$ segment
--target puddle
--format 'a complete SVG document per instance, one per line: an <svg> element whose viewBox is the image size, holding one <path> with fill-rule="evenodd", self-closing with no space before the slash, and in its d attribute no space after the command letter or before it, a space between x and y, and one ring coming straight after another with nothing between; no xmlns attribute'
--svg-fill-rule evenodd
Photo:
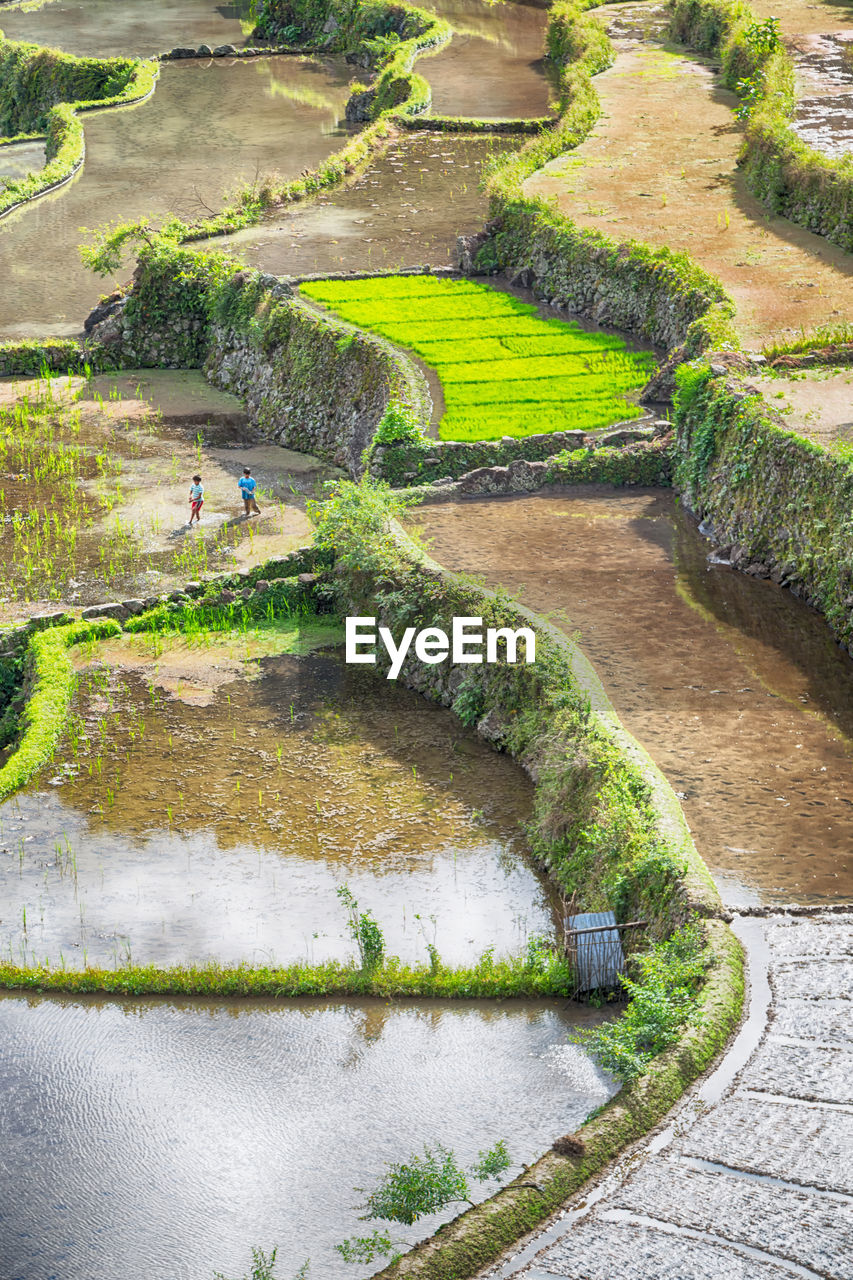
<svg viewBox="0 0 853 1280"><path fill-rule="evenodd" d="M623 723L646 746L680 797L699 850L730 902L815 901L853 896L853 804L850 785L853 732L852 664L832 640L821 617L778 587L706 563L710 548L668 492L576 493L423 508L416 516L438 561L450 568L484 575L487 582L521 591L522 601L579 637Z"/></svg>
<svg viewBox="0 0 853 1280"><path fill-rule="evenodd" d="M332 1249L336 1242L370 1228L358 1221L359 1187L371 1189L388 1161L402 1161L429 1143L444 1142L466 1166L502 1137L516 1163L532 1161L609 1097L613 1087L566 1038L570 1027L600 1020L600 1013L562 1003L525 1002L388 1005L382 1002L86 1002L0 996L0 1086L13 1103L2 1110L0 1133L4 1156L0 1178L0 1269L11 1280L50 1276L80 1280L209 1280L215 1271L242 1277L250 1267L249 1245L279 1249L277 1274L291 1277L310 1255L311 1274L343 1280L353 1272ZM398 1233L410 1241L432 1232L442 1219L436 1215ZM483 1199L494 1185L474 1183L474 1197Z"/></svg>
<svg viewBox="0 0 853 1280"><path fill-rule="evenodd" d="M199 371L145 370L84 380L60 378L50 383L54 408L29 416L27 429L19 423L0 442L0 507L6 520L0 526L0 614L21 615L20 602L57 600L78 606L122 596L146 596L172 589L209 571L246 568L310 542L312 529L305 514L306 499L315 496L324 480L341 473L316 458L267 443L254 443L241 401L208 385ZM247 464L258 482L261 517L247 521L236 481ZM46 383L11 380L0 383L0 409L28 395L31 401L46 394ZM189 483L196 472L202 475L206 495L200 524L187 529Z"/></svg>
<svg viewBox="0 0 853 1280"><path fill-rule="evenodd" d="M419 61L415 69L430 82L432 94L431 113L436 114L490 119L539 117L547 115L551 88L545 73L545 34L547 14L545 8L509 3L491 3L487 0L447 0L424 5L447 20L456 32L452 40L437 52Z"/></svg>
<svg viewBox="0 0 853 1280"><path fill-rule="evenodd" d="M738 328L748 342L759 346L773 337L824 324L835 324L848 310L853 269L847 253L785 219L771 216L749 191L737 166L743 131L733 115L737 97L723 88L712 65L657 35L654 13L630 4L606 8L616 47L615 64L594 79L602 105L602 120L578 149L547 164L523 184L527 195L551 199L582 228L600 230L620 241L634 239L686 253L722 282L736 302Z"/></svg>
<svg viewBox="0 0 853 1280"><path fill-rule="evenodd" d="M0 947L7 954L81 962L190 963L214 957L225 963L342 959L353 953L335 887L345 882L385 929L388 951L410 961L424 958L433 940L447 963L473 963L490 946L497 954L522 951L529 935L553 933L552 890L530 867L521 828L530 813L532 785L513 760L494 752L446 710L326 655L262 657L240 678L246 651L196 650L200 673L185 651L179 662L138 639L138 657L113 679L99 667L79 696L70 737L39 782L0 810L0 871L4 884ZM133 668L147 661L144 680Z"/></svg>
<svg viewBox="0 0 853 1280"><path fill-rule="evenodd" d="M778 411L782 413L785 427L811 439L830 449L835 443L853 444L853 368L817 368L787 376L761 376L752 380L770 404Z"/></svg>
<svg viewBox="0 0 853 1280"><path fill-rule="evenodd" d="M428 263L435 266L452 264L457 236L479 226L487 215L487 197L478 189L483 166L493 154L520 145L518 139L429 134L403 136L377 157L357 180L314 201L278 212L265 223L228 237L207 242L206 247L235 255L252 266L277 275L299 275L344 270L394 269Z"/></svg>
<svg viewBox="0 0 853 1280"><path fill-rule="evenodd" d="M83 321L101 294L114 287L82 267L77 246L87 238L80 230L146 216L156 223L164 214L175 213L190 220L222 207L227 192L260 174L278 170L283 177L296 177L304 168L314 168L345 142L346 129L341 127L351 71L345 64L290 58L164 64L154 96L139 106L85 114L86 161L77 179L0 220L0 335L7 339L82 333ZM115 279L125 279L126 268Z"/></svg>
<svg viewBox="0 0 853 1280"><path fill-rule="evenodd" d="M252 0L239 0L235 3L216 5L209 0L183 0L179 7L167 0L123 0L119 6L109 0L51 0L36 10L0 7L0 27L8 39L31 42L59 48L76 55L127 56L151 56L178 46L197 47L204 43L212 48L224 44L243 45L247 43L241 18L249 31Z"/></svg>

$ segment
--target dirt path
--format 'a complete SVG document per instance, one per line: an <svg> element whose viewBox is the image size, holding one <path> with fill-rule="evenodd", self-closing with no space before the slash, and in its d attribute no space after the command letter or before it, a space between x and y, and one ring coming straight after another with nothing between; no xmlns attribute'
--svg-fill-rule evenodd
<svg viewBox="0 0 853 1280"><path fill-rule="evenodd" d="M849 994L853 965L853 912L804 918L786 915L735 924L749 948L752 997L749 1020L713 1075L687 1097L666 1126L612 1168L598 1188L568 1203L557 1221L530 1241L511 1261L487 1273L494 1280L514 1275L531 1280L657 1280L664 1275L682 1280L791 1280L792 1276L847 1280L851 1277L853 1181L848 1154L853 1138L853 1036Z"/></svg>
<svg viewBox="0 0 853 1280"><path fill-rule="evenodd" d="M652 23L649 9L618 5L606 10L617 54L614 65L595 79L603 110L602 122L579 148L549 163L524 183L525 195L549 198L581 227L601 230L617 240L633 239L686 252L720 280L737 303L737 322L746 345L756 347L769 338L840 322L850 315L853 292L853 258L825 240L767 212L749 192L736 164L743 134L733 114L736 97L722 88L711 64L663 41L663 9Z"/></svg>

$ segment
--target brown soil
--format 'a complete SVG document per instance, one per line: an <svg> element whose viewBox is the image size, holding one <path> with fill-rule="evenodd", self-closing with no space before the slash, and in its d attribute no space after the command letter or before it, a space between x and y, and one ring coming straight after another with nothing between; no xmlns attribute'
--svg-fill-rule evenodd
<svg viewBox="0 0 853 1280"><path fill-rule="evenodd" d="M763 377L753 380L756 387L772 406L783 413L788 427L826 447L836 442L853 442L853 368L817 370L797 373L787 377Z"/></svg>
<svg viewBox="0 0 853 1280"><path fill-rule="evenodd" d="M743 135L733 113L736 97L722 88L711 65L634 28L616 39L617 56L614 65L595 79L603 110L602 122L578 149L553 161L525 182L525 194L550 198L581 227L598 229L618 240L632 239L685 252L723 283L737 304L737 322L747 345L819 325L838 323L849 312L853 270L850 255L782 218L771 217L749 192L735 165ZM612 6L617 18L631 15L631 6Z"/></svg>

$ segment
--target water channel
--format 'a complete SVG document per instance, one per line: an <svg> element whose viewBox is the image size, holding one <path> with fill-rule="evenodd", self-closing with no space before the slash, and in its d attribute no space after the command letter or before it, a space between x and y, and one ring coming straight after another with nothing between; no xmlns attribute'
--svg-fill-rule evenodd
<svg viewBox="0 0 853 1280"><path fill-rule="evenodd" d="M680 797L699 850L729 903L819 901L853 896L853 801L850 784L853 731L853 663L834 643L822 618L784 590L708 562L709 546L668 491L612 491L604 489L426 507L415 517L439 563L521 592L521 601L579 637L621 719L651 753Z"/></svg>

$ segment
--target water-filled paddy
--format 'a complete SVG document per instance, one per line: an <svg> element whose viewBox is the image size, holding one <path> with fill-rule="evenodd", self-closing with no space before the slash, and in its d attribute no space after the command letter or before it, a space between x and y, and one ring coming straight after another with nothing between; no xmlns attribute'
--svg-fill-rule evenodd
<svg viewBox="0 0 853 1280"><path fill-rule="evenodd" d="M446 567L485 575L487 582L521 590L523 602L579 636L623 722L647 747L680 797L699 850L729 901L809 901L850 896L853 891L853 804L850 782L853 771L853 663L834 643L822 618L784 590L708 562L709 547L668 492L626 494L604 490L423 508L414 518L431 540L431 552Z"/></svg>
<svg viewBox="0 0 853 1280"><path fill-rule="evenodd" d="M519 146L519 139L421 133L396 140L373 159L362 174L346 186L270 215L263 223L226 238L206 242L206 247L233 254L252 266L277 275L299 275L342 270L394 269L429 263L434 266L449 265L453 260L457 236L479 225L487 213L487 198L479 186L483 168L494 154Z"/></svg>
<svg viewBox="0 0 853 1280"><path fill-rule="evenodd" d="M552 901L546 883L530 868L521 829L530 811L532 785L514 762L489 748L450 713L391 683L355 672L330 654L264 656L265 644L242 640L191 649L182 643L152 654L150 639L138 639L104 655L125 666L115 674L101 665L85 677L67 742L38 782L0 809L0 862L5 906L0 934L6 955L79 963L249 961L260 964L348 957L353 950L335 888L344 882L383 925L389 953L424 962L432 941L448 963L473 963L490 946L498 954L523 952L528 936L553 933ZM245 677L246 649L260 654Z"/></svg>
<svg viewBox="0 0 853 1280"><path fill-rule="evenodd" d="M215 1269L236 1277L248 1271L250 1244L279 1248L280 1274L289 1278L310 1255L313 1274L338 1280L353 1273L332 1250L334 1243L365 1228L357 1222L358 1187L373 1187L385 1161L405 1159L428 1142L444 1142L466 1163L503 1136L515 1161L528 1163L607 1098L611 1086L565 1038L571 1026L597 1018L592 1011L541 1003L388 1005L380 1001L338 1004L244 1002L106 1003L1 997L0 1007L0 1087L7 1101L0 1114L0 1203L0 1272L10 1280L52 1276L79 1280L209 1280ZM412 1241L432 1229L440 1219L427 1219L400 1235ZM477 1197L488 1195L488 1184L475 1184Z"/></svg>
<svg viewBox="0 0 853 1280"><path fill-rule="evenodd" d="M82 266L77 246L88 238L80 230L148 216L155 223L171 212L191 221L221 208L229 191L274 170L287 179L316 166L345 143L344 112L351 70L342 62L287 58L164 64L154 96L139 106L85 114L86 161L77 178L59 190L27 204L0 221L0 337L13 338L81 332L84 318L107 285Z"/></svg>
<svg viewBox="0 0 853 1280"><path fill-rule="evenodd" d="M433 114L491 119L540 117L547 115L550 93L544 65L546 8L512 3L490 3L486 0L434 0L423 7L439 13L456 31L451 41L419 62L416 70L430 82Z"/></svg>
<svg viewBox="0 0 853 1280"><path fill-rule="evenodd" d="M0 7L0 27L8 39L33 42L59 48L76 55L113 55L149 57L178 45L196 47L204 43L212 48L227 43L239 46L245 43L244 26L249 27L250 0L216 6L211 0L183 0L179 7L166 0L123 0L119 6L108 0L50 0L40 8L34 10Z"/></svg>

